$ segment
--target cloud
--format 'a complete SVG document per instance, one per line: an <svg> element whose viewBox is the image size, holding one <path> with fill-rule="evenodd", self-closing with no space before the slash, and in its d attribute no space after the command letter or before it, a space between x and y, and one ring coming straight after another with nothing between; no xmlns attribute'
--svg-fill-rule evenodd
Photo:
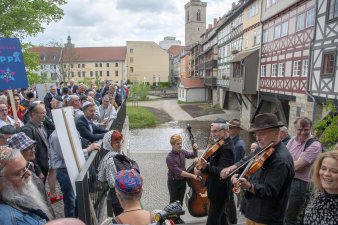
<svg viewBox="0 0 338 225"><path fill-rule="evenodd" d="M157 13L165 11L170 11L173 9L175 9L175 5L171 1L151 0L117 0L116 3L116 8L118 9L127 10L131 12L138 13L148 12L149 13Z"/></svg>

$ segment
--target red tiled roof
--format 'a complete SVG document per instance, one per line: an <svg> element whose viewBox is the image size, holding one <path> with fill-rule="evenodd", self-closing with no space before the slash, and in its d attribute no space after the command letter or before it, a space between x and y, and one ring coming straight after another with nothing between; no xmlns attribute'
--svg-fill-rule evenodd
<svg viewBox="0 0 338 225"><path fill-rule="evenodd" d="M171 46L168 50L168 52L169 54L178 55L184 47L185 46L176 46L175 45Z"/></svg>
<svg viewBox="0 0 338 225"><path fill-rule="evenodd" d="M193 88L204 87L204 84L202 80L198 78L193 78L195 79L189 78L181 78L181 81L184 87L187 88Z"/></svg>
<svg viewBox="0 0 338 225"><path fill-rule="evenodd" d="M124 61L126 57L126 52L127 48L124 46L120 46L122 47L95 47L73 48L64 48L63 51L63 59L66 63L69 60L73 62L81 62L88 61L92 62L107 61Z"/></svg>
<svg viewBox="0 0 338 225"><path fill-rule="evenodd" d="M47 63L58 63L60 55L61 49L61 47L34 47L29 51L39 53L41 57L41 55L45 55L46 57L46 59L42 62ZM53 56L56 56L54 60L53 57Z"/></svg>

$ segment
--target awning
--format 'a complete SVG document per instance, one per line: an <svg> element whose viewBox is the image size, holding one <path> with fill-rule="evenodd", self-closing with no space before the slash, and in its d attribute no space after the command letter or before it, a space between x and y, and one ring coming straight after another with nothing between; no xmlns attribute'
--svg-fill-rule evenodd
<svg viewBox="0 0 338 225"><path fill-rule="evenodd" d="M233 62L239 62L241 61L250 55L259 50L255 50L253 51L247 51L238 53L230 62L232 63Z"/></svg>

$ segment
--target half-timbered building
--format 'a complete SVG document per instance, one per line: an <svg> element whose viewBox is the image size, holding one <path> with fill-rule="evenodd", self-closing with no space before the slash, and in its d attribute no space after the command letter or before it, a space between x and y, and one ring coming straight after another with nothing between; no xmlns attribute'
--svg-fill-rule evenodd
<svg viewBox="0 0 338 225"><path fill-rule="evenodd" d="M261 20L262 24L262 37L259 84L259 103L255 114L265 112L270 112L277 113L280 119L284 124L288 125L291 132L293 131L293 121L300 116L312 117L312 103L308 102L307 89L307 80L309 69L309 64L310 46L314 36L315 14L315 0L263 0Z"/></svg>
<svg viewBox="0 0 338 225"><path fill-rule="evenodd" d="M321 1L317 1L316 12L317 18L315 24L315 35L312 47L311 62L311 73L309 87L309 92L313 95L317 102L321 103L326 102L327 99L331 99L337 107L338 103L338 78L337 80L338 72L337 53L338 45L338 0L323 0Z"/></svg>

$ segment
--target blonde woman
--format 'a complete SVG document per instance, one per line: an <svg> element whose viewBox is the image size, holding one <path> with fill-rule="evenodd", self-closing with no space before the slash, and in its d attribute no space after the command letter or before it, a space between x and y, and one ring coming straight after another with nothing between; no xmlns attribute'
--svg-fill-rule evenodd
<svg viewBox="0 0 338 225"><path fill-rule="evenodd" d="M304 224L307 225L313 224L320 225L332 225L337 224L338 218L338 153L337 149L332 151L326 152L319 155L313 165L313 174L314 188L315 192L313 201L309 203L305 211L304 220Z"/></svg>

